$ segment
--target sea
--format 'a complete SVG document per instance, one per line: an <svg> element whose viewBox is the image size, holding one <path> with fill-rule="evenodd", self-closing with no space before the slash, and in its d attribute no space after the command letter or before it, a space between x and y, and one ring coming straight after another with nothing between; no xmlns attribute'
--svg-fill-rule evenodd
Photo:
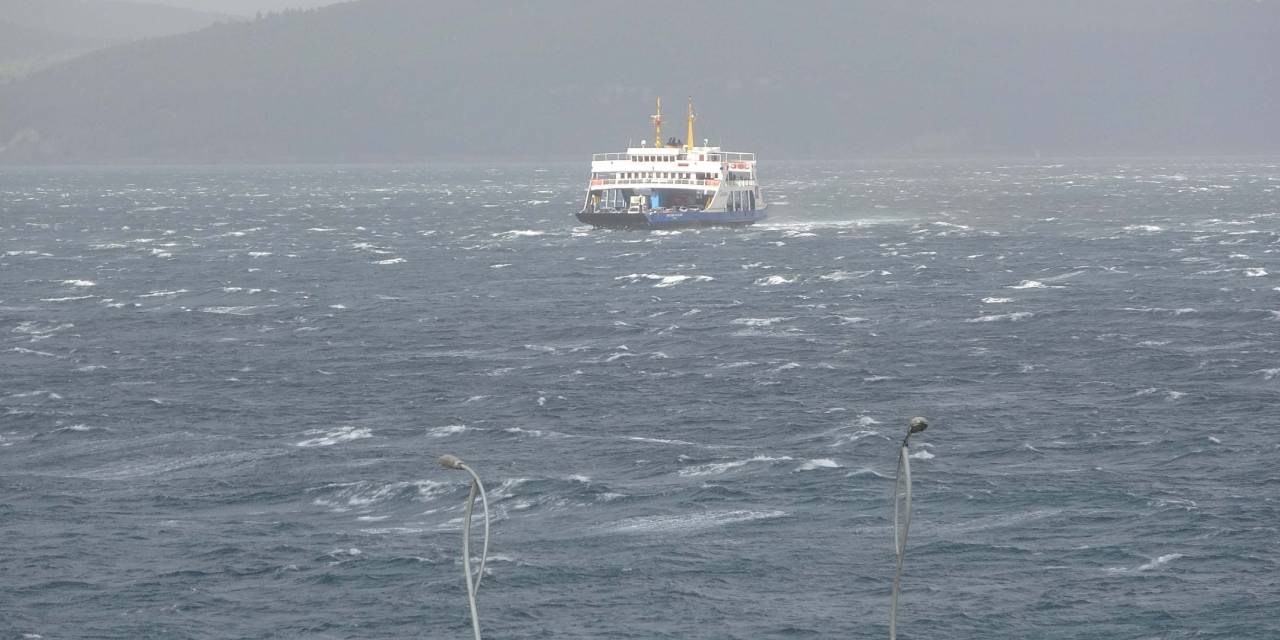
<svg viewBox="0 0 1280 640"><path fill-rule="evenodd" d="M1280 158L1181 158L761 163L769 220L748 228L651 232L597 230L578 224L587 173L582 163L495 165L7 168L0 170L0 639L471 638L460 546L469 475L437 465L440 455L458 455L484 479L492 523L490 551L477 605L486 638L637 639L886 638L894 557L891 494L908 420L923 415L931 426L909 442L914 494L897 628L900 638L1277 639L1280 628Z"/></svg>

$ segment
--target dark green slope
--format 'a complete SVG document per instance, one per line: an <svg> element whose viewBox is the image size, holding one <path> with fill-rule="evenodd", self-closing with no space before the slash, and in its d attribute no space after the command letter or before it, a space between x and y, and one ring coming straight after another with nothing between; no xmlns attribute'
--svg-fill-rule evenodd
<svg viewBox="0 0 1280 640"><path fill-rule="evenodd" d="M0 20L38 30L87 40L120 42L194 31L230 17L224 15L148 3L123 0L0 0Z"/></svg>
<svg viewBox="0 0 1280 640"><path fill-rule="evenodd" d="M1077 19L1073 10L1005 12L1000 21L959 13L948 3L811 2L795 8L774 3L594 2L440 3L417 0L364 0L119 47L64 64L0 91L0 160L12 162L155 161L357 161L450 158L575 158L653 136L646 123L655 94L666 97L670 135L683 136L683 97L694 94L699 108L698 137L779 156L852 156L882 153L1263 151L1280 149L1280 136L1269 110L1279 97L1273 6L1250 3L1145 2L1117 12L1107 3L1083 3L1101 19Z"/></svg>

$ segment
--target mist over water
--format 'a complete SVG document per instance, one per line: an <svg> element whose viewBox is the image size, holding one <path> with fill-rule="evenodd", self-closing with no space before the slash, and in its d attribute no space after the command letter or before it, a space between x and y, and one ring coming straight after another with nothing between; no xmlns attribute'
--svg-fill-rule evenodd
<svg viewBox="0 0 1280 640"><path fill-rule="evenodd" d="M0 177L0 557L0 629L6 637L349 638L466 637L469 632L458 550L467 476L438 469L434 458L452 452L477 467L489 486L495 538L479 607L491 637L624 638L884 637L892 563L889 499L897 445L911 415L929 416L931 429L913 438L914 514L899 627L905 636L963 638L1275 638L1278 398L1280 390L1279 161L1174 160L761 165L770 221L744 230L602 232L577 225L586 171L579 165L6 170Z"/></svg>

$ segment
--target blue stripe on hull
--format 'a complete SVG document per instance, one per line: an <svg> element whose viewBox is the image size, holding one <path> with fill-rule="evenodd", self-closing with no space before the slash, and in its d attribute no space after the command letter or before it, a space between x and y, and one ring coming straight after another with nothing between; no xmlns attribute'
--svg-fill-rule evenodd
<svg viewBox="0 0 1280 640"><path fill-rule="evenodd" d="M753 211L738 211L718 212L696 211L661 213L652 211L642 215L636 214L609 214L585 212L577 213L577 218L582 222L603 228L654 229L667 229L712 226L745 226L764 220L768 216L763 209Z"/></svg>

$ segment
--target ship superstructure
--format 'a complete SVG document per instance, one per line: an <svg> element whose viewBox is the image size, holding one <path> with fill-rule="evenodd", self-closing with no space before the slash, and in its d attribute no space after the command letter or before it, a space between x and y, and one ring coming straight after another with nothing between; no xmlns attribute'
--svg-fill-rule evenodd
<svg viewBox="0 0 1280 640"><path fill-rule="evenodd" d="M589 185L583 209L577 215L579 220L597 227L614 228L673 228L693 226L746 225L765 219L766 206L758 185L755 153L730 152L704 142L703 146L694 146L694 113L691 99L689 104L687 142L672 137L662 141L661 99L656 114L651 117L655 128L655 144L649 147L646 141L621 153L593 154Z"/></svg>

